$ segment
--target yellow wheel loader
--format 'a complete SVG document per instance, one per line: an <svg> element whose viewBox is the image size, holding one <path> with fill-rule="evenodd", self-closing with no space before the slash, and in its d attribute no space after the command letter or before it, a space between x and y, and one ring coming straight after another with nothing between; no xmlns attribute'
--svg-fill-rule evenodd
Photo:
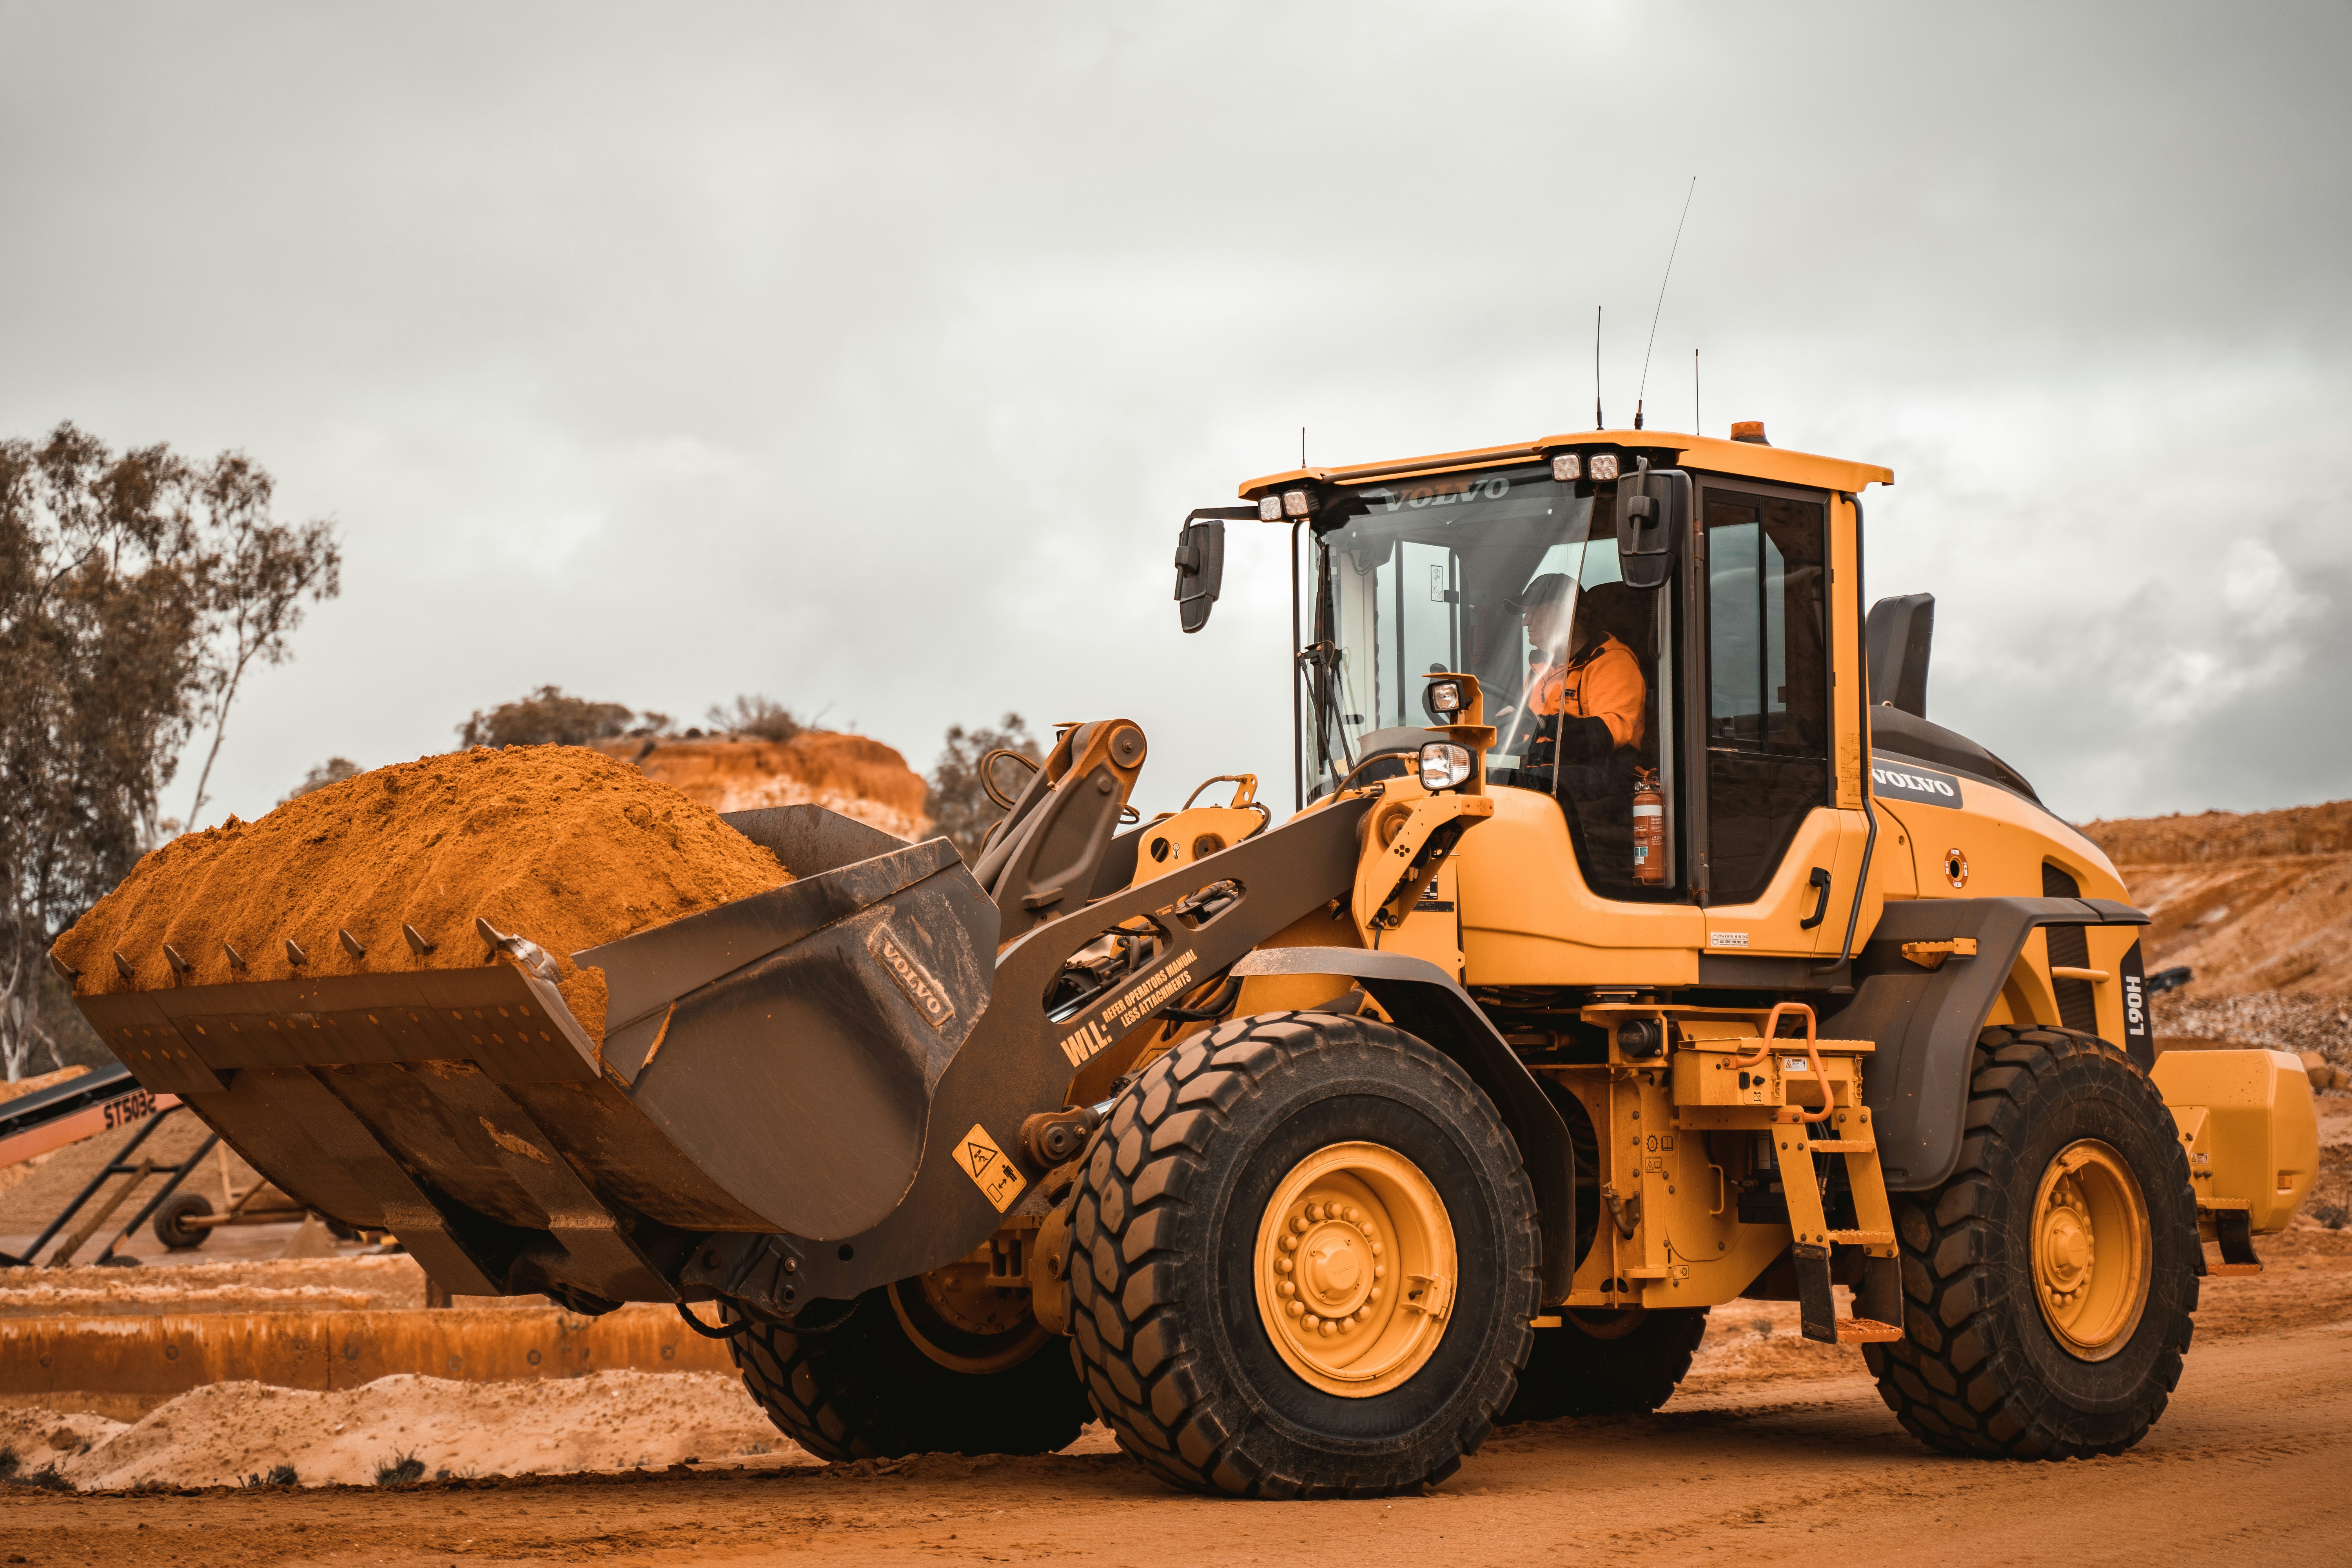
<svg viewBox="0 0 2352 1568"><path fill-rule="evenodd" d="M600 1050L535 967L493 952L478 970L422 970L393 955L369 974L83 995L79 1005L147 1089L177 1095L296 1202L352 1226L390 1229L449 1292L547 1292L574 1309L714 1301L749 1388L786 1432L820 1456L1054 1449L1096 1415L1139 1461L1177 1487L1256 1496L1380 1495L1444 1479L1501 1422L1658 1406L1687 1369L1710 1308L1742 1297L1796 1302L1806 1337L1859 1348L1901 1426L1950 1454L2054 1458L2127 1450L2162 1413L2187 1352L2202 1278L2259 1268L2253 1239L2287 1225L2315 1174L2315 1115L2302 1064L2277 1052L2153 1053L2136 910L2109 860L1994 753L1925 717L1932 600L1865 598L1862 495L1886 469L1774 448L1751 426L1728 440L1624 430L1258 479L1181 525L1175 590L1185 630L1205 626L1220 588L1226 523L1286 529L1294 573L1297 798L1280 824L1242 777L1230 795L1123 828L1147 741L1123 718L1067 727L969 870L944 840L908 845L811 806L730 816L800 875L796 882L574 955L608 980Z"/></svg>

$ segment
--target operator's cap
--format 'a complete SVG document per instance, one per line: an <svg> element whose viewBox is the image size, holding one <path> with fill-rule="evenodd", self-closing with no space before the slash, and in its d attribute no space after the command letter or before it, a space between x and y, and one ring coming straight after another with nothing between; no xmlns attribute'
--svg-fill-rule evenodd
<svg viewBox="0 0 2352 1568"><path fill-rule="evenodd" d="M1562 573L1548 573L1538 576L1527 584L1514 601L1516 608L1523 612L1557 604L1569 598L1577 592L1575 580Z"/></svg>

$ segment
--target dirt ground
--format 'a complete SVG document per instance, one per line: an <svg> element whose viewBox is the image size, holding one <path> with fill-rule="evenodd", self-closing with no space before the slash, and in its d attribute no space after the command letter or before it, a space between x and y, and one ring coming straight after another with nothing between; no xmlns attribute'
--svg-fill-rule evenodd
<svg viewBox="0 0 2352 1568"><path fill-rule="evenodd" d="M722 1378L612 1374L524 1388L392 1378L341 1397L225 1385L184 1396L131 1428L33 1411L0 1413L27 1469L48 1461L84 1484L126 1486L149 1469L183 1471L178 1486L72 1494L0 1487L0 1561L62 1564L120 1561L236 1568L316 1563L487 1564L556 1561L876 1563L1063 1560L1129 1564L1282 1563L1339 1549L1349 1563L1900 1561L1922 1564L2210 1563L2258 1552L2343 1562L2352 1497L2340 1480L2352 1457L2352 1234L2305 1222L2265 1245L2265 1275L2208 1281L2189 1370L2167 1415L2141 1448L2121 1458L2036 1467L1943 1459L1904 1437L1881 1404L1856 1353L1799 1341L1790 1306L1743 1302L1718 1309L1691 1379L1656 1416L1545 1423L1502 1433L1431 1496L1373 1502L1256 1505L1190 1498L1163 1490L1090 1429L1070 1451L1035 1458L932 1458L827 1467L760 1431L742 1395ZM243 1488L190 1485L197 1460L218 1474L234 1451L240 1465L294 1462L307 1481L342 1480L402 1452L452 1478L396 1489L361 1485ZM587 1473L520 1475L597 1464Z"/></svg>

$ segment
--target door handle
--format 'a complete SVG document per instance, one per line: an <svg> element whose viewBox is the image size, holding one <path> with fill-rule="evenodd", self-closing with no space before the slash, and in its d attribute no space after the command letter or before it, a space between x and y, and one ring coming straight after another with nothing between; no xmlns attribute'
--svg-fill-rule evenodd
<svg viewBox="0 0 2352 1568"><path fill-rule="evenodd" d="M1801 930L1811 930L1820 925L1825 917L1831 900L1832 876L1827 869L1815 866L1811 870L1808 886L1818 891L1819 896L1815 910L1811 916L1801 920L1800 926Z"/></svg>

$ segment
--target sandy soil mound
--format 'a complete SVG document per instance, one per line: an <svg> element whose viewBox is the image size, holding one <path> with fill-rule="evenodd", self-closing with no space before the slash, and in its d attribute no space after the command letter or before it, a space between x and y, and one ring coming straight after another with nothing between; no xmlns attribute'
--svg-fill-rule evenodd
<svg viewBox="0 0 2352 1568"><path fill-rule="evenodd" d="M929 837L932 826L926 814L927 786L896 751L866 736L811 731L781 743L743 737L689 740L616 740L597 748L714 811L726 812L813 803L910 841Z"/></svg>
<svg viewBox="0 0 2352 1568"><path fill-rule="evenodd" d="M736 1379L721 1374L605 1372L569 1380L509 1384L469 1384L403 1373L347 1393L313 1393L247 1383L220 1384L192 1390L130 1425L95 1415L28 1408L0 1410L0 1443L14 1447L25 1470L52 1464L62 1477L82 1489L231 1484L289 1464L303 1484L374 1482L379 1468L413 1455L425 1477L657 1468L690 1460L816 1463L772 1426Z"/></svg>
<svg viewBox="0 0 2352 1568"><path fill-rule="evenodd" d="M0 1317L80 1315L129 1316L200 1312L420 1309L425 1305L425 1274L404 1253L314 1259L188 1263L163 1268L77 1268L0 1269ZM470 1307L488 1300L541 1301L536 1298L461 1299Z"/></svg>
<svg viewBox="0 0 2352 1568"><path fill-rule="evenodd" d="M2221 813L2095 822L2084 829L2114 859L2140 907L2155 917L2145 939L2150 970L2188 963L2197 973L2190 994L2217 995L2264 991L2352 994L2352 943L2345 941L2345 927L2352 919L2352 800L2266 813Z"/></svg>
<svg viewBox="0 0 2352 1568"><path fill-rule="evenodd" d="M163 988L174 983L167 944L191 966L184 983L212 984L432 967L467 967L487 962L476 918L535 942L556 960L567 1004L593 1037L601 1038L604 989L601 972L574 970L570 953L788 881L774 856L726 826L712 810L589 748L547 746L472 750L376 770L289 801L251 825L236 821L179 838L151 854L56 945L87 993ZM413 952L403 924L415 928L434 951ZM289 942L307 956L297 967ZM346 931L363 952L346 949Z"/></svg>
<svg viewBox="0 0 2352 1568"><path fill-rule="evenodd" d="M2094 821L2084 829L2118 866L2164 865L2267 858L2352 853L2352 800L2267 812L2241 814L2218 811L2150 818Z"/></svg>
<svg viewBox="0 0 2352 1568"><path fill-rule="evenodd" d="M0 1103L54 1088L86 1075L90 1070L87 1066L74 1065L47 1073L9 1082L0 1082Z"/></svg>
<svg viewBox="0 0 2352 1568"><path fill-rule="evenodd" d="M2341 1068L2352 1064L2352 800L2265 813L2222 813L2095 822L2084 829L2116 861L2136 902L2154 918L2142 941L2148 972L2186 964L2195 974L2189 986L2157 996L2154 1017L2160 1047L2197 1044L2317 1051Z"/></svg>

